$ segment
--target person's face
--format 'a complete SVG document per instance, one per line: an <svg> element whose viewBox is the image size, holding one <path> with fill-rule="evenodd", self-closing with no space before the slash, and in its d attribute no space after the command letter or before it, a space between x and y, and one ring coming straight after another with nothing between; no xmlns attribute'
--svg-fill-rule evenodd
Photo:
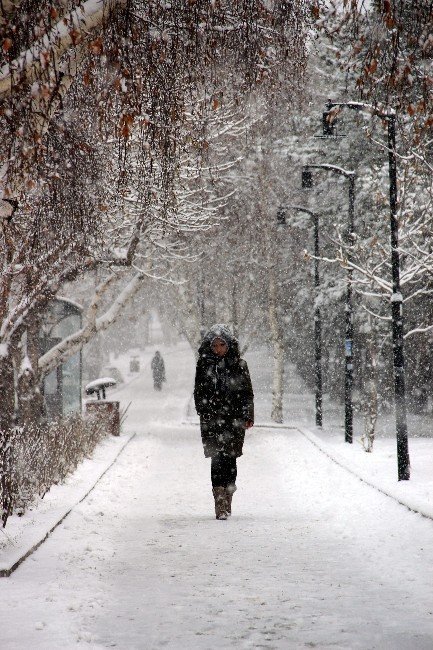
<svg viewBox="0 0 433 650"><path fill-rule="evenodd" d="M212 341L211 348L214 354L215 354L220 357L224 357L228 350L228 346L226 342L222 339L221 338L217 338Z"/></svg>

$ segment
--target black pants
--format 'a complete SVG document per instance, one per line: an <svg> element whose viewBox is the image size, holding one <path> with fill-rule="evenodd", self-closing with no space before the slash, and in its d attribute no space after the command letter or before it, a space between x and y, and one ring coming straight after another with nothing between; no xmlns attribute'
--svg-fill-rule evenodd
<svg viewBox="0 0 433 650"><path fill-rule="evenodd" d="M211 464L211 476L212 486L216 487L220 486L225 488L229 485L235 483L237 475L237 471L236 458L220 452L213 456L212 455Z"/></svg>

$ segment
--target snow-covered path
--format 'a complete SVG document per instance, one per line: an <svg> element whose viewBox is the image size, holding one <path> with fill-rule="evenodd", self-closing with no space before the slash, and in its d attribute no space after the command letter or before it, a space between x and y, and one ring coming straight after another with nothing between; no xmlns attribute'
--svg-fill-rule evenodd
<svg viewBox="0 0 433 650"><path fill-rule="evenodd" d="M239 460L238 491L234 497L234 516L226 522L213 519L208 461L203 458L198 428L180 424L192 382L193 358L180 348L165 354L169 382L161 394L153 393L147 371L118 393L126 401L133 400L127 425L138 433L88 498L54 532L50 539L9 578L0 583L0 647L4 650L76 648L175 649L265 648L270 649L325 648L412 650L433 649L433 524L374 491L328 460L296 430L254 428L247 436L244 456Z"/></svg>

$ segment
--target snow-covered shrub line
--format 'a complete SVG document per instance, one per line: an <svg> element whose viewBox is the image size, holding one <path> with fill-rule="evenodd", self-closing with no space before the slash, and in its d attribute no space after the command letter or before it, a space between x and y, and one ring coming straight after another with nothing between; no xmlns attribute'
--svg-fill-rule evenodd
<svg viewBox="0 0 433 650"><path fill-rule="evenodd" d="M53 485L63 482L68 475L75 470L78 464L92 453L95 447L106 434L106 428L103 423L90 419L84 419L80 416L74 415L63 419L36 426L17 427L8 432L0 432L0 502L2 510L2 521L4 527L9 516L14 513L20 515L38 498L42 498Z"/></svg>

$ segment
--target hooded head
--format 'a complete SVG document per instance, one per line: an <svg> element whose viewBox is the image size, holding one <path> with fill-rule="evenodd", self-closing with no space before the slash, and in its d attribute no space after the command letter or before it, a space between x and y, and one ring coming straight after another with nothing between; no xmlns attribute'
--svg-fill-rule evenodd
<svg viewBox="0 0 433 650"><path fill-rule="evenodd" d="M209 330L204 337L199 348L199 357L209 357L213 358L216 356L212 350L212 342L217 338L221 339L227 343L228 350L225 356L229 358L239 358L239 348L238 341L231 332L228 326L224 324L214 324Z"/></svg>

